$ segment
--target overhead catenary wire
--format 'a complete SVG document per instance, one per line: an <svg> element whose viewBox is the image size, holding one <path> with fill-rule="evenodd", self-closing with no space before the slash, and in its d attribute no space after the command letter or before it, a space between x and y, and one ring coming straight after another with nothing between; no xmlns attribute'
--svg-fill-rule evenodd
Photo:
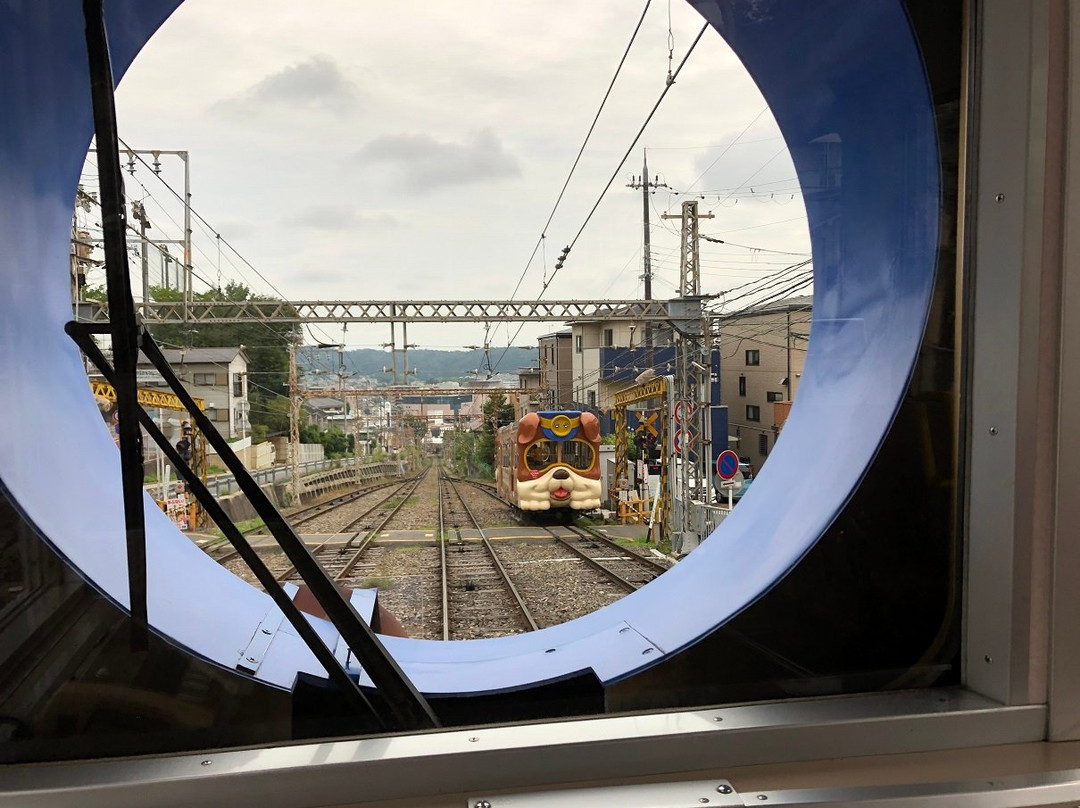
<svg viewBox="0 0 1080 808"><path fill-rule="evenodd" d="M647 0L644 8L598 108L549 215L542 229L541 234L521 274L518 279L510 298L514 299L535 256L537 251L546 239L546 233L564 197L566 191L609 98L644 21L652 0Z"/></svg>
<svg viewBox="0 0 1080 808"><path fill-rule="evenodd" d="M659 97L610 178L606 184L600 195L572 240L563 250L560 259L556 264L550 276L546 276L546 267L545 276L538 298L542 297L561 268L569 252L576 243L601 202L614 181L657 110L698 43L710 25L706 22L691 44L675 72L670 72L664 88ZM524 270L519 278L514 290L515 296L519 289L525 275L540 245L546 238L546 230L552 220L555 211L553 210L537 243ZM493 370L497 369L506 353L505 348L493 366ZM513 336L508 338L508 343L512 343L520 332L523 326L519 325ZM648 2L634 34L635 38L648 8ZM624 53L623 61L627 58ZM620 62L620 71L623 62ZM563 196L560 192L560 201Z"/></svg>
<svg viewBox="0 0 1080 808"><path fill-rule="evenodd" d="M664 99L701 39L710 26L709 23L705 23L698 33L672 75L672 80L667 83L615 169L569 244L569 250L572 250L588 225L596 211L625 164ZM540 296L544 293L556 275L561 267L557 267L541 291Z"/></svg>

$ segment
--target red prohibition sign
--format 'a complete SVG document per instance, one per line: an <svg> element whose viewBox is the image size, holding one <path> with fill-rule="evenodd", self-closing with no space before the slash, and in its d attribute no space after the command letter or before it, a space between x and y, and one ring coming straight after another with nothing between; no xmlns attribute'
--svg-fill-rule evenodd
<svg viewBox="0 0 1080 808"><path fill-rule="evenodd" d="M729 480L735 477L738 471L739 461L738 455L733 451L729 449L722 452L717 456L716 467L718 476L723 480Z"/></svg>

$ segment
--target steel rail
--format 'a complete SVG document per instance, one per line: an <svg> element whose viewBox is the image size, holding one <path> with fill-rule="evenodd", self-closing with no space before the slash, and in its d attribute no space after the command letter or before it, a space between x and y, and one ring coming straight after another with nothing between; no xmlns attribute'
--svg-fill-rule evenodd
<svg viewBox="0 0 1080 808"><path fill-rule="evenodd" d="M311 550L312 557L316 556L324 550L332 541L340 536L353 532L355 534L345 542L344 548L350 547L360 534L352 529L364 518L384 505L403 490L411 483L414 487L405 495L405 499L415 489L416 478L412 478L397 485L396 489L355 519L347 524ZM296 572L296 567L292 566L277 576L278 583L284 582Z"/></svg>
<svg viewBox="0 0 1080 808"><path fill-rule="evenodd" d="M442 495L442 488L440 484L440 490L438 514L438 532L437 539L439 543L440 555L442 638L445 642L449 640L449 603L448 580L448 570L446 550L447 540L444 510L444 499ZM440 462L439 471L440 479L448 479Z"/></svg>
<svg viewBox="0 0 1080 808"><path fill-rule="evenodd" d="M450 488L459 501L464 511L479 533L481 541L506 587L510 591L518 606L521 613L526 620L532 631L536 631L539 627L506 570L499 559L493 547L452 480L447 478Z"/></svg>
<svg viewBox="0 0 1080 808"><path fill-rule="evenodd" d="M633 552L620 545L616 542L592 528L580 525L576 525L569 529L573 531L581 531L587 534L588 538L596 541L625 556L627 560L637 564L657 576L671 568Z"/></svg>
<svg viewBox="0 0 1080 808"><path fill-rule="evenodd" d="M412 481L412 486L405 494L400 501L380 523L377 527L373 528L360 542L351 558L346 563L342 569L333 576L335 581L340 581L347 578L364 553L374 542L379 534L400 511L410 497L419 487L429 470L426 470ZM357 532L355 536L346 543L345 548L349 548L361 533ZM347 528L351 529L357 522L353 522Z"/></svg>
<svg viewBox="0 0 1080 808"><path fill-rule="evenodd" d="M355 501L365 496L395 484L391 482L377 484L351 491L320 503L303 508L285 515L287 520L294 526L304 524L321 515L329 512L341 506Z"/></svg>
<svg viewBox="0 0 1080 808"><path fill-rule="evenodd" d="M591 556L573 544L564 537L557 535L553 529L545 528L555 541L557 543L562 545L617 584L631 592L635 591L640 588L640 585L626 579Z"/></svg>
<svg viewBox="0 0 1080 808"><path fill-rule="evenodd" d="M359 499L365 495L389 486L394 483L383 483L341 495L325 502L296 511L284 516L293 528L345 504ZM215 558L216 563L224 564L234 559L238 554L235 550ZM205 545L202 549L209 554L220 546L226 539L220 539ZM257 526L240 532L248 536L261 528ZM301 519L294 518L299 514L303 515Z"/></svg>

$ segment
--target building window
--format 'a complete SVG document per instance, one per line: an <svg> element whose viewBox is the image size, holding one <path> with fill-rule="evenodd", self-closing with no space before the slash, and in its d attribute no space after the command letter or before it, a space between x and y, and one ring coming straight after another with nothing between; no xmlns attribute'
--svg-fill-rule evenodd
<svg viewBox="0 0 1080 808"><path fill-rule="evenodd" d="M614 332L613 328L604 328L603 331L603 345L606 347L612 347L614 344Z"/></svg>
<svg viewBox="0 0 1080 808"><path fill-rule="evenodd" d="M746 405L746 420L754 422L760 422L760 407L756 405Z"/></svg>
<svg viewBox="0 0 1080 808"><path fill-rule="evenodd" d="M215 374L213 373L193 373L193 384L196 386L214 386L216 381Z"/></svg>
<svg viewBox="0 0 1080 808"><path fill-rule="evenodd" d="M740 376L738 380L738 393L740 397L745 397L747 393L746 390L746 376Z"/></svg>
<svg viewBox="0 0 1080 808"><path fill-rule="evenodd" d="M778 402L784 400L784 394L781 392L770 391L766 393L766 400L769 402Z"/></svg>
<svg viewBox="0 0 1080 808"><path fill-rule="evenodd" d="M243 374L239 373L233 373L233 396L238 397L243 397L244 395Z"/></svg>
<svg viewBox="0 0 1080 808"><path fill-rule="evenodd" d="M760 351L756 349L745 350L745 364L748 366L758 366L760 363Z"/></svg>
<svg viewBox="0 0 1080 808"><path fill-rule="evenodd" d="M582 353L583 347L583 338L580 334L575 336L575 353Z"/></svg>
<svg viewBox="0 0 1080 808"><path fill-rule="evenodd" d="M596 391L590 390L587 394L588 406L595 408L596 406L597 396Z"/></svg>
<svg viewBox="0 0 1080 808"><path fill-rule="evenodd" d="M760 434L759 437L759 443L758 450L759 454L764 457L768 455L768 434Z"/></svg>

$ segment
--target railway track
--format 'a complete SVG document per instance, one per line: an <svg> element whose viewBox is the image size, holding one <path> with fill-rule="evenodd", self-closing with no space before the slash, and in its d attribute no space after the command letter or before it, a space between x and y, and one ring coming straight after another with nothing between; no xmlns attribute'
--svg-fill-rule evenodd
<svg viewBox="0 0 1080 808"><path fill-rule="evenodd" d="M339 546L336 541L337 536L328 539L312 549L312 554L317 557L332 579L339 582L348 582L364 554L391 520L395 517L422 482L428 470L399 484L388 486L394 489L386 496L346 524L337 535L354 534ZM276 577L279 582L284 582L296 577L296 570L293 565Z"/></svg>
<svg viewBox="0 0 1080 808"><path fill-rule="evenodd" d="M656 578L669 568L629 550L599 533L577 526L545 527L555 542L569 550L607 578L630 592L635 591Z"/></svg>
<svg viewBox="0 0 1080 808"><path fill-rule="evenodd" d="M282 514L291 527L295 530L317 518L357 501L371 494L396 484L391 481L360 487L313 505L301 508L294 509ZM225 564L238 556L238 552L234 550L224 537L209 543L203 547L204 551L220 563ZM266 528L260 524L241 532L245 535L252 535Z"/></svg>
<svg viewBox="0 0 1080 808"><path fill-rule="evenodd" d="M351 518L340 530L312 548L311 553L335 580L346 582L370 545L383 529L400 510L426 474L426 470L419 475L396 483L384 483L354 491L300 511L302 524L373 493L389 488L393 489L357 516ZM295 568L283 553L275 553L267 560L276 581L281 583L298 578ZM237 555L236 550L218 555L210 554L222 565L232 562ZM291 516L287 518L295 529L298 524Z"/></svg>
<svg viewBox="0 0 1080 808"><path fill-rule="evenodd" d="M485 534L452 479L443 476L440 488L440 552L442 592L443 639L469 639L517 633L538 629L538 625ZM475 529L480 541L463 541L460 533L463 525Z"/></svg>
<svg viewBox="0 0 1080 808"><path fill-rule="evenodd" d="M667 568L640 556L583 525L517 525L496 507L492 487L450 478L438 468L392 486L357 504L360 493L371 495L372 487L302 510L303 517L327 519L333 505L353 512L337 514L334 535L311 550L331 577L347 588L378 588L380 604L399 618L409 636L426 639L460 640L517 634L562 623L612 603L658 576ZM298 579L290 561L280 552L263 556L279 583ZM228 567L250 581L252 577L234 561ZM496 532L492 524L501 524L512 532Z"/></svg>

